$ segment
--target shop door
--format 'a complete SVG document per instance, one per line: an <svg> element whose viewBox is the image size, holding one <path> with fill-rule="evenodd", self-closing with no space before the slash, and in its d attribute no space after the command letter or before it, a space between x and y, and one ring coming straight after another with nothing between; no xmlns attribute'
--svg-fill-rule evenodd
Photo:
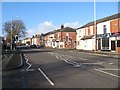
<svg viewBox="0 0 120 90"><path fill-rule="evenodd" d="M111 41L111 50L115 50L116 49L115 46L115 41Z"/></svg>
<svg viewBox="0 0 120 90"><path fill-rule="evenodd" d="M99 39L98 42L98 50L101 50L101 39Z"/></svg>

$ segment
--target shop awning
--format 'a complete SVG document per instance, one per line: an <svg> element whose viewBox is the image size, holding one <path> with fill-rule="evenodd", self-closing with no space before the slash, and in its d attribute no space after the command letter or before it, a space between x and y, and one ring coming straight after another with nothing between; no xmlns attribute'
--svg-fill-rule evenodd
<svg viewBox="0 0 120 90"><path fill-rule="evenodd" d="M120 32L114 32L116 33L111 33L110 37L116 37L120 36Z"/></svg>

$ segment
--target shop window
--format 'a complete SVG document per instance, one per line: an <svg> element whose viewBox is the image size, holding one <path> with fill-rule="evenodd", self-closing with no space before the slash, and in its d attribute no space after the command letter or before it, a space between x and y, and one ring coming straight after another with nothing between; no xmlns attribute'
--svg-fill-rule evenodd
<svg viewBox="0 0 120 90"><path fill-rule="evenodd" d="M102 47L109 47L109 38L102 38Z"/></svg>
<svg viewBox="0 0 120 90"><path fill-rule="evenodd" d="M118 40L117 43L117 47L120 47L120 40Z"/></svg>

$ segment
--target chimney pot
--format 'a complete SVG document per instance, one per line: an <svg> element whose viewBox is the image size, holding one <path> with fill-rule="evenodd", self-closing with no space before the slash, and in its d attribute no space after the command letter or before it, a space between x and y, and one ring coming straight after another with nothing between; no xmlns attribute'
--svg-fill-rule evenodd
<svg viewBox="0 0 120 90"><path fill-rule="evenodd" d="M64 27L64 25L61 25L61 29L65 28Z"/></svg>

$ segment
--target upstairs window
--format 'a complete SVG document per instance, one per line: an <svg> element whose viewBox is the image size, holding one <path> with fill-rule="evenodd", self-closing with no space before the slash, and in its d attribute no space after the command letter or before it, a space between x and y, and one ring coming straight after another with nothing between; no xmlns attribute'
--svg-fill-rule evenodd
<svg viewBox="0 0 120 90"><path fill-rule="evenodd" d="M66 33L66 42L69 42L69 33Z"/></svg>
<svg viewBox="0 0 120 90"><path fill-rule="evenodd" d="M80 45L80 43L81 42L77 41L77 45Z"/></svg>
<svg viewBox="0 0 120 90"><path fill-rule="evenodd" d="M79 30L79 36L81 36L81 30Z"/></svg>
<svg viewBox="0 0 120 90"><path fill-rule="evenodd" d="M103 27L103 34L106 34L107 33L107 29L105 24Z"/></svg>

